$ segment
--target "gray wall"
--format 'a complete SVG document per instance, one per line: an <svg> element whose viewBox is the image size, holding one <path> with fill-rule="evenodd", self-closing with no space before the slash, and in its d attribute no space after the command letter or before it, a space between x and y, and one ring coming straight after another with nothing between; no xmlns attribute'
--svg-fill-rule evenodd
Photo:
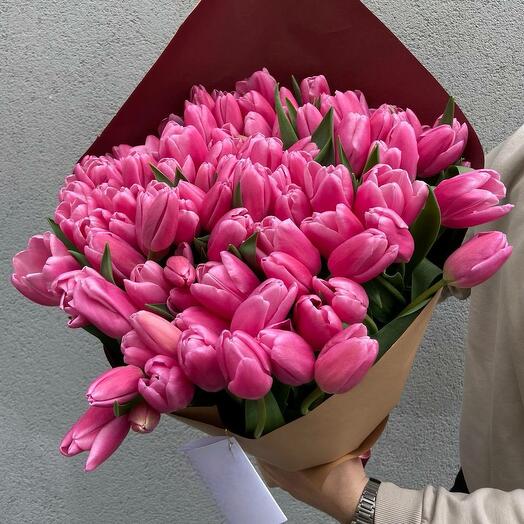
<svg viewBox="0 0 524 524"><path fill-rule="evenodd" d="M168 419L151 436L131 436L106 466L91 474L82 473L82 458L64 459L56 450L63 433L85 407L82 395L89 380L106 368L98 348L86 334L67 330L62 313L30 304L9 286L10 256L24 247L27 238L45 228L44 218L53 210L57 188L80 153L85 150L152 63L192 7L193 0L166 1L129 0L125 2L4 0L0 3L1 125L1 281L2 369L0 383L0 521L11 523L44 522L77 523L165 523L221 522L212 503L176 448L198 435ZM366 4L375 11L456 98L473 123L487 149L517 128L523 122L523 48L520 34L523 0L395 0L366 0ZM430 483L449 485L459 462L457 450L466 312L466 305L452 301L440 307L430 326L400 407L393 413L386 432L375 449L369 470L380 478L389 479L410 488ZM275 495L292 522L320 522L328 520L276 490Z"/></svg>

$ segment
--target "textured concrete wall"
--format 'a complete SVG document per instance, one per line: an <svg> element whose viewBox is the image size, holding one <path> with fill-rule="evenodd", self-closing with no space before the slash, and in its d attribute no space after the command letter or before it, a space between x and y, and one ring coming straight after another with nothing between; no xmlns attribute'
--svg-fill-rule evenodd
<svg viewBox="0 0 524 524"><path fill-rule="evenodd" d="M131 436L108 464L89 476L82 471L82 458L65 460L57 453L57 445L65 430L85 407L82 395L88 381L106 367L98 348L86 334L67 330L62 313L30 304L8 286L10 255L24 247L27 237L42 230L55 202L55 193L65 174L141 78L193 6L193 0L107 2L100 0L87 0L83 2L6 0L0 4L1 138L1 293L2 369L0 383L0 521L10 523L47 522L74 523L175 523L221 522L212 503L176 448L197 434L166 419L152 436ZM523 48L520 36L523 0L395 0L369 0L365 1L455 96L489 149L523 122ZM457 445L462 377L465 305L452 301L440 307L430 326L400 407L395 411L370 463L370 472L411 488L430 483L448 485L458 465ZM292 522L312 523L326 521L322 515L304 507L277 490L275 495ZM319 7L328 8L329 2L319 2Z"/></svg>

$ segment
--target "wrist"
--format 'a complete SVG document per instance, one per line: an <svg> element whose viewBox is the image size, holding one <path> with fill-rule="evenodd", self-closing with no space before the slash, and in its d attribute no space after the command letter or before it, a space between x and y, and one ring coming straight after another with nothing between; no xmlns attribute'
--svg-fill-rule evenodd
<svg viewBox="0 0 524 524"><path fill-rule="evenodd" d="M371 477L366 484L358 503L350 524L374 524L375 520L376 504L378 492L381 482Z"/></svg>
<svg viewBox="0 0 524 524"><path fill-rule="evenodd" d="M339 510L334 517L342 524L347 524L351 522L354 516L363 492L369 480L369 479L365 474L361 477L352 481L350 485L346 489L342 489L339 504Z"/></svg>

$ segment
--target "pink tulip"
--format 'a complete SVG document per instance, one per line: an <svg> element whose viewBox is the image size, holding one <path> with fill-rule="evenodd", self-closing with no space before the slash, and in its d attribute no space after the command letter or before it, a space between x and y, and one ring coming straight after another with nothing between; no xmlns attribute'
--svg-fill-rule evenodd
<svg viewBox="0 0 524 524"><path fill-rule="evenodd" d="M194 383L205 391L214 392L222 390L226 387L226 382L219 365L217 357L217 351L214 345L217 341L218 337L217 333L202 326L195 325L182 333L178 347L178 360L182 369L187 377Z"/></svg>
<svg viewBox="0 0 524 524"><path fill-rule="evenodd" d="M146 304L163 304L166 302L171 286L164 274L164 269L154 261L149 260L142 264L137 265L132 271L129 280L124 280L124 286L127 293L133 302L140 308L144 308Z"/></svg>
<svg viewBox="0 0 524 524"><path fill-rule="evenodd" d="M137 203L136 225L137 231L137 241L139 246L143 253L148 254L149 252L160 253L166 250L173 244L177 230L179 218L179 198L176 189L171 188L161 183L153 182L148 186L146 190L138 196Z"/></svg>
<svg viewBox="0 0 524 524"><path fill-rule="evenodd" d="M289 331L268 328L260 332L257 339L267 351L270 356L272 372L277 379L284 384L295 386L299 386L311 382L314 376L315 358L313 350L309 344L301 337L297 334Z"/></svg>
<svg viewBox="0 0 524 524"><path fill-rule="evenodd" d="M271 135L271 128L263 116L258 113L254 111L250 111L245 115L244 120L244 134L247 136L253 136L257 134L261 134L267 136Z"/></svg>
<svg viewBox="0 0 524 524"><path fill-rule="evenodd" d="M291 219L295 224L300 225L302 221L311 215L313 211L311 207L310 201L302 189L297 184L288 184L285 188L281 195L278 196L275 202L274 212L275 216L282 220Z"/></svg>
<svg viewBox="0 0 524 524"><path fill-rule="evenodd" d="M419 177L428 177L433 176L459 159L465 149L468 137L468 130L466 124L460 124L455 118L452 125L438 125L423 132L418 138L418 150L419 154L418 173Z"/></svg>
<svg viewBox="0 0 524 524"><path fill-rule="evenodd" d="M289 149L284 152L282 159L282 164L288 168L292 182L300 187L304 190L306 186L305 178L305 174L308 163L313 160L313 155L301 150L292 151Z"/></svg>
<svg viewBox="0 0 524 524"><path fill-rule="evenodd" d="M448 285L459 288L470 288L480 284L491 277L505 262L511 254L512 248L507 241L506 235L498 231L491 231L478 233L449 256L444 265L443 276Z"/></svg>
<svg viewBox="0 0 524 524"><path fill-rule="evenodd" d="M156 314L146 311L140 311L130 316L130 322L132 327L143 342L147 347L159 354L168 355L175 355L177 346L181 332L174 324Z"/></svg>
<svg viewBox="0 0 524 524"><path fill-rule="evenodd" d="M281 280L270 278L259 285L251 294L237 309L231 321L231 331L241 330L255 337L260 330L268 326L281 322L287 317L297 295L297 285L293 283L288 289Z"/></svg>
<svg viewBox="0 0 524 524"><path fill-rule="evenodd" d="M177 256L182 256L189 260L192 265L194 265L194 259L192 249L190 244L186 242L183 242L179 244L175 250L174 255Z"/></svg>
<svg viewBox="0 0 524 524"><path fill-rule="evenodd" d="M84 451L90 451L85 466L85 471L92 471L110 457L123 441L129 432L130 423L127 416L115 417L112 407L99 407L91 406L77 421L64 437L60 445L60 452L65 456L73 456Z"/></svg>
<svg viewBox="0 0 524 524"><path fill-rule="evenodd" d="M125 213L114 213L109 220L108 227L109 231L114 234L132 247L137 247L136 234L136 227L134 221L129 218Z"/></svg>
<svg viewBox="0 0 524 524"><path fill-rule="evenodd" d="M342 203L351 207L353 200L354 193L353 186L350 174L347 168L343 165L323 167L315 162L309 162L307 169L307 174L305 174L305 192L310 199L313 210L319 212L334 210L337 204Z"/></svg>
<svg viewBox="0 0 524 524"><path fill-rule="evenodd" d="M208 330L212 330L218 335L224 330L228 328L228 324L222 319L213 315L210 311L201 306L197 306L188 308L178 314L175 320L175 324L180 330L184 331L191 328L194 325L204 326Z"/></svg>
<svg viewBox="0 0 524 524"><path fill-rule="evenodd" d="M323 301L328 303L333 309L337 316L344 322L348 324L359 323L363 321L366 315L369 304L369 300L365 290L361 285L349 279L342 277L335 277L325 280L314 277L312 281L312 286L316 293L320 296Z"/></svg>
<svg viewBox="0 0 524 524"><path fill-rule="evenodd" d="M275 217L266 217L260 224L258 228L257 248L262 254L262 256L266 256L275 251L283 252L291 256L300 261L309 270L311 274L316 274L320 271L321 263L319 252L303 232L289 219L281 221Z"/></svg>
<svg viewBox="0 0 524 524"><path fill-rule="evenodd" d="M319 110L312 103L308 103L303 106L299 107L297 111L296 124L299 138L304 138L313 135L323 118L323 116Z"/></svg>
<svg viewBox="0 0 524 524"><path fill-rule="evenodd" d="M200 217L201 222L203 226L207 231L211 231L220 218L232 208L232 201L233 191L228 182L217 182L211 187L204 200Z"/></svg>
<svg viewBox="0 0 524 524"><path fill-rule="evenodd" d="M186 126L191 125L198 131L207 144L211 138L212 130L217 127L217 123L210 109L206 106L193 104L186 101L184 111L184 123Z"/></svg>
<svg viewBox="0 0 524 524"><path fill-rule="evenodd" d="M327 393L340 394L347 392L359 383L373 364L378 352L379 346L377 341L368 337L366 327L362 324L354 324L337 334L324 346L315 363L315 379L319 387Z"/></svg>
<svg viewBox="0 0 524 524"><path fill-rule="evenodd" d="M297 300L293 315L293 324L300 335L316 350L320 350L328 340L343 328L341 321L331 306L322 304L322 300L316 295L303 295Z"/></svg>
<svg viewBox="0 0 524 524"><path fill-rule="evenodd" d="M404 121L409 123L413 128L417 137L422 133L422 127L418 118L412 110L408 109L404 111L394 106L384 104L372 112L370 119L372 140L385 140L390 132L393 126L399 122Z"/></svg>
<svg viewBox="0 0 524 524"><path fill-rule="evenodd" d="M149 360L145 366L145 372L148 377L139 379L138 389L139 393L150 406L160 413L168 413L177 411L183 409L188 406L194 395L195 388L185 375L175 359L164 355L158 355Z"/></svg>
<svg viewBox="0 0 524 524"><path fill-rule="evenodd" d="M209 262L198 267L197 272L198 283L194 283L190 288L192 294L200 303L218 316L227 319L232 318L235 311L240 304L259 284L259 280L249 267L232 254L224 251L220 254L222 263L214 262Z"/></svg>
<svg viewBox="0 0 524 524"><path fill-rule="evenodd" d="M209 94L204 86L200 85L194 85L191 89L190 94L190 98L191 102L196 103L194 104L204 105L210 109L214 109L213 108L215 104L213 97Z"/></svg>
<svg viewBox="0 0 524 524"><path fill-rule="evenodd" d="M371 143L370 150L369 154L371 154L376 147L378 147L378 157L381 164L386 164L393 169L400 169L402 161L402 152L399 148L395 147L388 146L385 142L381 141L376 141ZM411 176L411 178L414 179L415 175Z"/></svg>
<svg viewBox="0 0 524 524"><path fill-rule="evenodd" d="M132 431L139 433L151 433L157 426L160 419L160 413L152 408L146 402L141 402L141 403L133 407L129 413L128 418Z"/></svg>
<svg viewBox="0 0 524 524"><path fill-rule="evenodd" d="M42 305L55 306L60 304L61 293L51 288L55 279L68 272L79 269L79 264L70 254L62 242L52 233L47 232L42 235L33 236L29 241L27 249L16 254L12 261L13 267L13 273L11 277L11 282L17 290L32 301Z"/></svg>
<svg viewBox="0 0 524 524"><path fill-rule="evenodd" d="M174 286L178 288L190 286L195 280L196 276L196 272L192 263L184 256L174 255L176 256L169 257L163 270L165 278Z"/></svg>
<svg viewBox="0 0 524 524"><path fill-rule="evenodd" d="M271 171L267 168L257 163L254 165L250 159L243 159L238 161L232 174L230 181L230 185L232 192L238 190L241 196L242 206L247 209L253 220L258 221L270 214L274 205L274 200L278 193L275 182L270 176Z"/></svg>
<svg viewBox="0 0 524 524"><path fill-rule="evenodd" d="M359 283L363 283L373 279L379 275L397 259L399 246L395 244L391 245L388 240L386 234L381 231L372 228L356 235L345 241L332 252L328 260L328 266L330 271L333 276L341 276L349 278Z"/></svg>
<svg viewBox="0 0 524 524"><path fill-rule="evenodd" d="M237 247L249 237L253 226L253 221L246 208L236 208L229 211L217 222L210 235L207 247L207 255L209 260L220 261L220 253L227 250L230 244Z"/></svg>
<svg viewBox="0 0 524 524"><path fill-rule="evenodd" d="M386 140L388 147L397 148L401 151L401 159L399 167L407 171L413 181L415 179L417 172L417 166L419 158L419 154L417 144L417 137L415 131L410 123L403 121L401 121L394 126L391 131Z"/></svg>
<svg viewBox="0 0 524 524"><path fill-rule="evenodd" d="M196 173L196 169L193 160L190 156L187 156L183 163L179 163L175 158L164 158L158 162L157 167L167 178L173 182L175 181L178 172L182 173L185 179L192 183L195 183ZM206 163L202 163L199 168L201 168Z"/></svg>
<svg viewBox="0 0 524 524"><path fill-rule="evenodd" d="M71 304L77 312L89 322L111 338L120 338L131 329L129 318L137 310L135 306L121 289L100 277L90 276L77 282L74 288Z"/></svg>
<svg viewBox="0 0 524 524"><path fill-rule="evenodd" d="M349 90L345 92L336 91L334 96L327 95L325 94L321 95L320 111L324 116L332 107L334 111L333 115L334 117L335 129L338 130L341 122L347 114L352 113L368 116L369 112L366 101L363 95L360 91L351 91Z"/></svg>
<svg viewBox="0 0 524 524"><path fill-rule="evenodd" d="M226 380L228 390L233 394L244 399L256 400L263 397L270 391L273 381L271 375L270 358L262 346L251 336L241 331L232 332L224 331L216 343L217 356L220 368Z"/></svg>
<svg viewBox="0 0 524 524"><path fill-rule="evenodd" d="M237 99L230 93L220 93L215 99L215 105L213 109L213 113L219 126L223 126L228 123L233 125L238 132L242 132L243 119L240 107Z"/></svg>
<svg viewBox="0 0 524 524"><path fill-rule="evenodd" d="M435 194L441 211L442 226L453 228L467 228L495 220L505 215L514 207L510 204L498 205L500 201L506 196L506 188L500 180L500 174L494 170L484 169L463 173L439 183L435 190Z"/></svg>
<svg viewBox="0 0 524 524"><path fill-rule="evenodd" d="M253 164L257 163L274 171L282 163L283 147L281 140L273 137L266 137L260 134L258 134L248 138L238 152L239 158L245 158L250 160Z"/></svg>
<svg viewBox="0 0 524 524"><path fill-rule="evenodd" d="M353 208L354 212L359 218L364 219L365 212L374 207L387 207L396 212L408 226L412 224L424 206L429 192L428 186L425 182L417 180L412 182L407 172L399 169L392 170L389 166L381 164L376 166L362 176L362 182L357 191Z"/></svg>
<svg viewBox="0 0 524 524"><path fill-rule="evenodd" d="M324 93L329 94L330 90L328 83L324 75L319 75L308 77L303 79L300 84L300 88L302 99L304 104L308 102L312 103L317 99Z"/></svg>
<svg viewBox="0 0 524 524"><path fill-rule="evenodd" d="M126 364L130 366L135 366L143 369L147 361L161 352L161 350L157 352L156 347L152 348L147 346L135 330L131 330L124 335L121 342L121 351L123 355L123 359Z"/></svg>
<svg viewBox="0 0 524 524"><path fill-rule="evenodd" d="M160 140L159 154L161 158L169 157L174 159L182 166L189 155L192 159L197 170L204 160L207 153L207 147L205 142L198 130L193 125L181 126L177 122L169 121L163 131Z"/></svg>
<svg viewBox="0 0 524 524"><path fill-rule="evenodd" d="M235 88L240 95L244 95L251 90L255 90L262 94L269 103L274 103L274 96L276 81L270 74L266 68L255 72L248 78L242 81L237 81Z"/></svg>
<svg viewBox="0 0 524 524"><path fill-rule="evenodd" d="M365 224L367 228L374 228L383 232L386 236L390 245L398 245L398 252L396 262L408 262L412 257L414 250L414 241L407 225L399 216L395 211L387 208L375 207L365 213Z"/></svg>
<svg viewBox="0 0 524 524"><path fill-rule="evenodd" d="M282 280L286 287L290 288L294 282L298 287L298 295L306 294L309 291L311 283L312 275L308 268L301 262L284 252L275 251L260 260L260 262L265 275L269 278L276 278Z"/></svg>
<svg viewBox="0 0 524 524"><path fill-rule="evenodd" d="M272 103L269 103L263 95L255 90L251 90L238 99L238 103L244 115L250 112L255 112L261 115L271 127L274 125L276 114Z"/></svg>
<svg viewBox="0 0 524 524"><path fill-rule="evenodd" d="M196 236L197 237L200 230L200 222L199 213L200 211L193 201L186 199L180 199L179 204L178 223L174 239L174 243L177 244L184 242L192 242Z"/></svg>
<svg viewBox="0 0 524 524"><path fill-rule="evenodd" d="M74 167L73 174L65 180L70 181L77 180L85 183L92 188L105 183L117 188L122 186L123 182L120 167L120 161L114 159L108 155L100 157L87 155Z"/></svg>
<svg viewBox="0 0 524 524"><path fill-rule="evenodd" d="M89 234L91 230L100 230L106 232L109 228L109 224L112 216L110 211L99 209L95 209L91 214L81 218L77 218L80 212L80 206L71 211L71 217L67 219L58 220L61 229L69 240L77 247L78 251L82 252L88 243ZM56 219L58 211L65 212L63 202L55 214ZM85 208L83 211L88 212Z"/></svg>
<svg viewBox="0 0 524 524"><path fill-rule="evenodd" d="M289 101L294 108L298 109L299 105L293 93L289 89L282 85L279 90L279 96L283 107L285 112L288 113L287 102ZM274 96L273 99L274 102Z"/></svg>
<svg viewBox="0 0 524 524"><path fill-rule="evenodd" d="M169 296L167 300L167 306L170 312L175 315L187 308L194 306L198 306L200 303L195 298L192 294L189 287L182 287L180 288L174 288L170 290Z"/></svg>
<svg viewBox="0 0 524 524"><path fill-rule="evenodd" d="M338 135L345 154L354 172L357 174L361 173L366 162L371 142L369 117L356 113L348 113L342 119L338 128Z"/></svg>
<svg viewBox="0 0 524 524"><path fill-rule="evenodd" d="M140 368L133 366L122 366L110 369L98 376L90 385L86 394L86 398L91 405L101 407L112 407L114 403L124 404L132 400L138 393L138 380L143 377L143 373Z"/></svg>
<svg viewBox="0 0 524 524"><path fill-rule="evenodd" d="M362 232L364 228L361 222L353 213L349 207L344 204L337 204L335 211L326 211L322 213L313 213L312 217L304 219L301 225L301 229L311 242L319 251L323 257L328 258L334 250L346 240L355 235Z"/></svg>
<svg viewBox="0 0 524 524"><path fill-rule="evenodd" d="M146 187L150 182L154 180L154 176L150 164L155 163L155 159L150 154L133 152L128 155L121 158L120 163L120 167L123 181L123 185L129 188L136 184L142 187Z"/></svg>

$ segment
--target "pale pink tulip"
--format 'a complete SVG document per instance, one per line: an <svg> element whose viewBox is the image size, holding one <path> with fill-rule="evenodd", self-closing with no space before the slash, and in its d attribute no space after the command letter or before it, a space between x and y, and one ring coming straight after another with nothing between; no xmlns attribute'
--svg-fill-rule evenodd
<svg viewBox="0 0 524 524"><path fill-rule="evenodd" d="M154 313L147 311L140 311L131 315L130 320L131 325L145 345L152 350L159 354L168 355L175 355L177 346L181 332L174 324Z"/></svg>
<svg viewBox="0 0 524 524"><path fill-rule="evenodd" d="M132 431L139 433L150 433L156 428L160 420L160 413L152 408L146 402L141 402L141 403L133 407L129 413L128 418Z"/></svg>

